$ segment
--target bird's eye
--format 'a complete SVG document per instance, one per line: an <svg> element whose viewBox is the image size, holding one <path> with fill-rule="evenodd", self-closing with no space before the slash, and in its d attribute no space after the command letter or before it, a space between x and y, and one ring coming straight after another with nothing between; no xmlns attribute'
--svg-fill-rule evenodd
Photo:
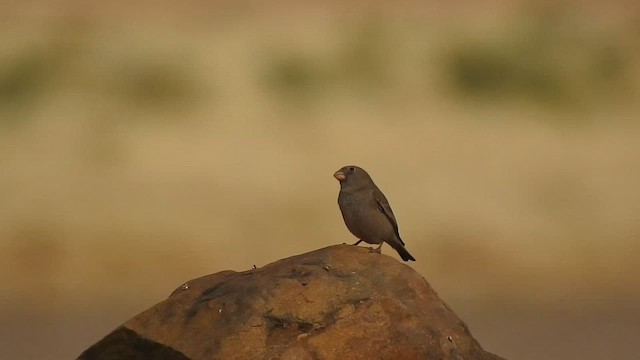
<svg viewBox="0 0 640 360"><path fill-rule="evenodd" d="M354 167L350 167L349 166L348 171L351 173L355 172L355 168Z"/></svg>

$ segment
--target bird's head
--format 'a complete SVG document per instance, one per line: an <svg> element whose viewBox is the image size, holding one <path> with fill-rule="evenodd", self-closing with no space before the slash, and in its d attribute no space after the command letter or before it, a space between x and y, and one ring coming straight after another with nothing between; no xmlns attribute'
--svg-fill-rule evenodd
<svg viewBox="0 0 640 360"><path fill-rule="evenodd" d="M342 189L349 188L355 189L361 186L366 185L372 182L372 181L368 173L363 169L357 166L353 165L349 165L343 167L337 171L333 175L340 183Z"/></svg>

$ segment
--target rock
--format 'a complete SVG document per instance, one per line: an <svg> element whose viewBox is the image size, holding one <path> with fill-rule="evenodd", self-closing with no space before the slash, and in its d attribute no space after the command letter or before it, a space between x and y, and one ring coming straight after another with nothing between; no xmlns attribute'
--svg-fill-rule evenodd
<svg viewBox="0 0 640 360"><path fill-rule="evenodd" d="M342 359L500 359L500 357L484 351L465 325L416 271L388 256L370 252L368 248L345 245L337 245L281 260L260 268L241 272L225 271L191 280L174 291L169 298L133 318L84 352L78 359L221 359L225 360L246 359Z"/></svg>

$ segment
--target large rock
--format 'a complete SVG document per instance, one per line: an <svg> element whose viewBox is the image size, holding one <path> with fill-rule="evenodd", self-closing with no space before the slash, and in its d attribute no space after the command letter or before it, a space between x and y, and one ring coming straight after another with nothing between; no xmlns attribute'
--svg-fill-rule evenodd
<svg viewBox="0 0 640 360"><path fill-rule="evenodd" d="M241 272L225 271L191 280L174 291L169 298L133 318L84 352L78 359L282 359L406 359L501 359L495 355L484 351L465 325L416 271L388 256L371 253L368 248L345 245L337 245L281 260L261 268Z"/></svg>

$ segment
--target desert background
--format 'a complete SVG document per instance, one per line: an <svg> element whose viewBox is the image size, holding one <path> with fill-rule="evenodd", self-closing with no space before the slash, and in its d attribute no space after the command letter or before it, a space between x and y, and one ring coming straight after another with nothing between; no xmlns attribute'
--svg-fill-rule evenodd
<svg viewBox="0 0 640 360"><path fill-rule="evenodd" d="M640 4L632 1L479 2L396 1L212 1L156 2L30 0L0 4L0 359L73 359L124 321L160 301L186 280L224 270L240 271L333 244L356 241L344 225L336 203L338 185L332 175L341 165L356 164L366 168L391 202L407 247L418 261L409 265L422 274L465 322L484 348L508 359L640 359ZM387 245L383 253L399 258Z"/></svg>

